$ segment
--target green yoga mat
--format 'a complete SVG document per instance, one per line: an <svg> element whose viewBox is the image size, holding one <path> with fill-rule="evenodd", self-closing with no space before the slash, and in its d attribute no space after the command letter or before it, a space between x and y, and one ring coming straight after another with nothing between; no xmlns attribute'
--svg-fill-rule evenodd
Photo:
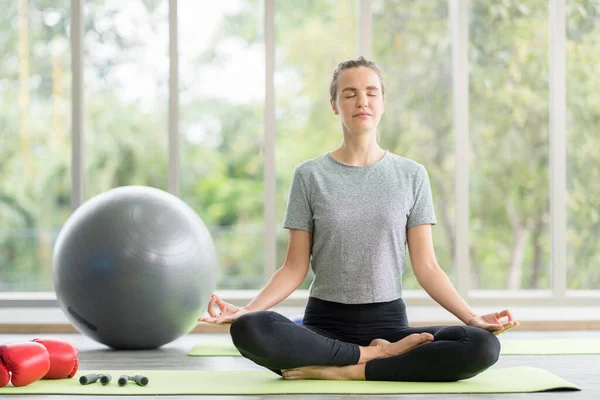
<svg viewBox="0 0 600 400"><path fill-rule="evenodd" d="M304 381L286 381L270 371L262 370L230 371L162 371L158 370L146 371L80 371L75 378L56 380L41 380L24 387L16 387L8 386L0 389L0 395L35 394L51 395L55 394L84 395L239 395L286 394L390 394L421 393L510 393L535 392L549 390L581 390L577 386L545 370L531 367L511 367L513 368L490 369L471 379L451 383L435 382L420 383L416 382L331 381L308 380ZM111 373L113 380L106 386L96 383L88 385L80 385L78 381L79 376L91 372ZM149 378L149 385L141 387L132 382L123 387L119 387L116 381L121 374L143 374Z"/></svg>
<svg viewBox="0 0 600 400"><path fill-rule="evenodd" d="M570 339L511 339L501 340L502 346L501 354L508 355L566 355L589 354L600 354L600 339L580 339L572 338Z"/></svg>
<svg viewBox="0 0 600 400"><path fill-rule="evenodd" d="M565 355L588 354L600 354L600 339L506 339L501 341L502 345L501 350L501 355ZM190 356L241 356L229 339L211 339L209 340L204 340L192 348L188 354Z"/></svg>

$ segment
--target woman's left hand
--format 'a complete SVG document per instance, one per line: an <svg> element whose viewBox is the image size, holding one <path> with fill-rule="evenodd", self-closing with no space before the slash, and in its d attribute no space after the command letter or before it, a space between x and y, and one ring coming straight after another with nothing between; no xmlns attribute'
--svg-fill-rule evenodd
<svg viewBox="0 0 600 400"><path fill-rule="evenodd" d="M467 325L473 326L488 330L497 335L505 331L506 330L519 325L519 323L513 319L512 315L508 309L502 311L474 317L471 320L467 321ZM507 321L502 322L501 319L503 318L507 318Z"/></svg>

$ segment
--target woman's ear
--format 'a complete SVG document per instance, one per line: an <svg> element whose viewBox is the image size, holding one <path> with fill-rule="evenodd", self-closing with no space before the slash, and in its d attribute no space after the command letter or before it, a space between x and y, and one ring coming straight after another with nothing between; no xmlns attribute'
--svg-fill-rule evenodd
<svg viewBox="0 0 600 400"><path fill-rule="evenodd" d="M334 101L330 99L330 104L335 115L338 115L339 114L336 106Z"/></svg>

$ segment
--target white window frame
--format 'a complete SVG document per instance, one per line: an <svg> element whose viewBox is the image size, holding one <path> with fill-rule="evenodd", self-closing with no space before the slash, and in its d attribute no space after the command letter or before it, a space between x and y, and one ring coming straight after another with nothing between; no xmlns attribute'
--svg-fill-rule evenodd
<svg viewBox="0 0 600 400"><path fill-rule="evenodd" d="M600 301L600 290L567 290L566 245L567 220L566 215L566 29L565 0L549 0L550 51L550 141L551 241L552 245L551 268L552 283L550 290L472 290L469 286L469 170L467 153L469 146L469 94L468 77L469 16L470 0L449 0L450 21L452 30L453 96L456 172L456 235L455 264L457 291L474 307L499 306L503 307L518 306L566 307L597 306ZM275 96L274 81L275 57L274 24L275 0L264 0L265 58L265 86L264 137L265 141L264 210L265 226L264 241L265 263L265 281L276 269L275 144ZM71 0L72 93L72 210L84 202L84 136L83 17L84 0ZM168 132L169 142L169 192L179 196L180 174L179 131L179 100L178 39L177 0L169 0L170 45L169 114ZM14 292L0 294L0 307L31 308L58 307L54 292ZM357 0L359 15L358 42L360 55L370 58L372 54L372 0ZM403 297L408 305L421 306L435 305L434 301L421 290L406 290ZM256 290L219 291L225 297L243 306L256 295ZM286 307L304 307L309 292L303 290L296 292L280 305Z"/></svg>

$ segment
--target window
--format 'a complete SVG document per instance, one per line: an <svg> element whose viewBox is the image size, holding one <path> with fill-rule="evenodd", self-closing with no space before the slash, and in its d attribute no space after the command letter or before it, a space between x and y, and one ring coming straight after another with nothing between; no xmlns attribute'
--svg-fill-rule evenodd
<svg viewBox="0 0 600 400"><path fill-rule="evenodd" d="M264 285L264 199L263 168L265 65L262 2L253 0L234 2L210 3L198 2L194 0L180 0L179 5L180 71L180 85L181 183L181 196L201 217L211 232L217 250L219 271L217 288L222 289L258 289Z"/></svg>
<svg viewBox="0 0 600 400"><path fill-rule="evenodd" d="M114 1L86 1L84 9L84 38L85 130L84 147L86 167L85 182L86 187L85 194L86 200L115 187L129 185L144 185L166 190L168 149L167 144L168 76L168 0L155 1L135 0L126 2Z"/></svg>
<svg viewBox="0 0 600 400"><path fill-rule="evenodd" d="M0 20L0 138L0 272L0 291L52 291L51 264L53 242L60 228L70 214L71 175L70 170L71 151L70 136L70 51L68 33L70 14L69 1L58 0L51 3L35 1L23 2L4 2Z"/></svg>
<svg viewBox="0 0 600 400"><path fill-rule="evenodd" d="M470 34L470 134L471 148L470 171L470 254L473 289L546 289L550 287L549 168L548 158L549 144L548 110L549 94L549 48L548 1L532 0L506 3L489 0L472 2Z"/></svg>
<svg viewBox="0 0 600 400"><path fill-rule="evenodd" d="M600 105L598 97L600 90L600 80L597 73L598 61L600 57L600 3L596 1L567 1L566 13L567 43L566 75L567 91L567 215L568 222L567 239L567 289L600 289L600 251L597 246L600 235L600 168L600 138L598 134L598 126L600 119Z"/></svg>
<svg viewBox="0 0 600 400"><path fill-rule="evenodd" d="M596 0L566 0L566 58L557 62L566 66L567 105L556 114L549 107L550 89L564 82L554 81L549 60L555 63L562 53L551 52L549 13L562 19L562 4L543 0L449 2L445 0L414 2L403 0L325 0L289 1L241 0L218 3L178 0L178 31L179 131L180 196L198 213L212 233L219 259L219 290L261 289L270 275L272 254L265 254L265 244L276 244L276 268L282 264L287 253L288 231L282 227L294 166L336 148L342 141L341 125L329 105L329 82L338 62L359 56L359 43L371 42L371 57L381 68L386 89L386 111L380 126L380 146L424 165L429 173L438 224L433 230L437 260L453 281L463 280L467 265L453 265L458 241L455 214L463 189L455 188L457 168L468 154L469 170L469 190L469 249L470 267L468 300L504 296L489 290L518 290L522 298L549 294L552 287L563 304L587 304L587 290L600 290L600 253L596 246L600 232L599 150L598 136L600 79L595 72L600 51L600 3ZM71 177L85 173L85 200L120 185L146 185L168 191L170 65L169 0L43 1L5 2L0 20L0 291L52 291L51 269L53 245L59 231L71 213ZM84 74L84 172L71 162L71 121L80 122L77 114L71 115L71 55L70 33L72 5L84 5L84 34L83 38ZM451 5L459 5L457 17L469 16L469 115L469 148L455 154L455 142L468 132L453 132L453 124L454 98L467 100L466 84L453 93L453 54L460 55L465 36L451 36L457 19L449 19ZM265 172L265 140L275 139L275 196L276 230L265 224ZM560 212L550 215L551 186L551 172L563 166L549 163L566 156L566 232L560 221ZM566 147L550 155L549 119L566 114ZM274 4L274 27L269 13L268 32L275 31L275 59L265 49L265 4ZM559 274L566 267L566 289L558 278L552 286L551 258L566 248L567 263L554 265ZM275 106L265 100L265 70L274 62ZM408 265L403 288L416 290L419 286ZM566 234L565 248L553 250L551 240ZM275 113L275 138L265 127ZM561 298L563 289L579 290ZM301 287L306 289L312 279L311 273ZM550 229L554 216L559 223Z"/></svg>

